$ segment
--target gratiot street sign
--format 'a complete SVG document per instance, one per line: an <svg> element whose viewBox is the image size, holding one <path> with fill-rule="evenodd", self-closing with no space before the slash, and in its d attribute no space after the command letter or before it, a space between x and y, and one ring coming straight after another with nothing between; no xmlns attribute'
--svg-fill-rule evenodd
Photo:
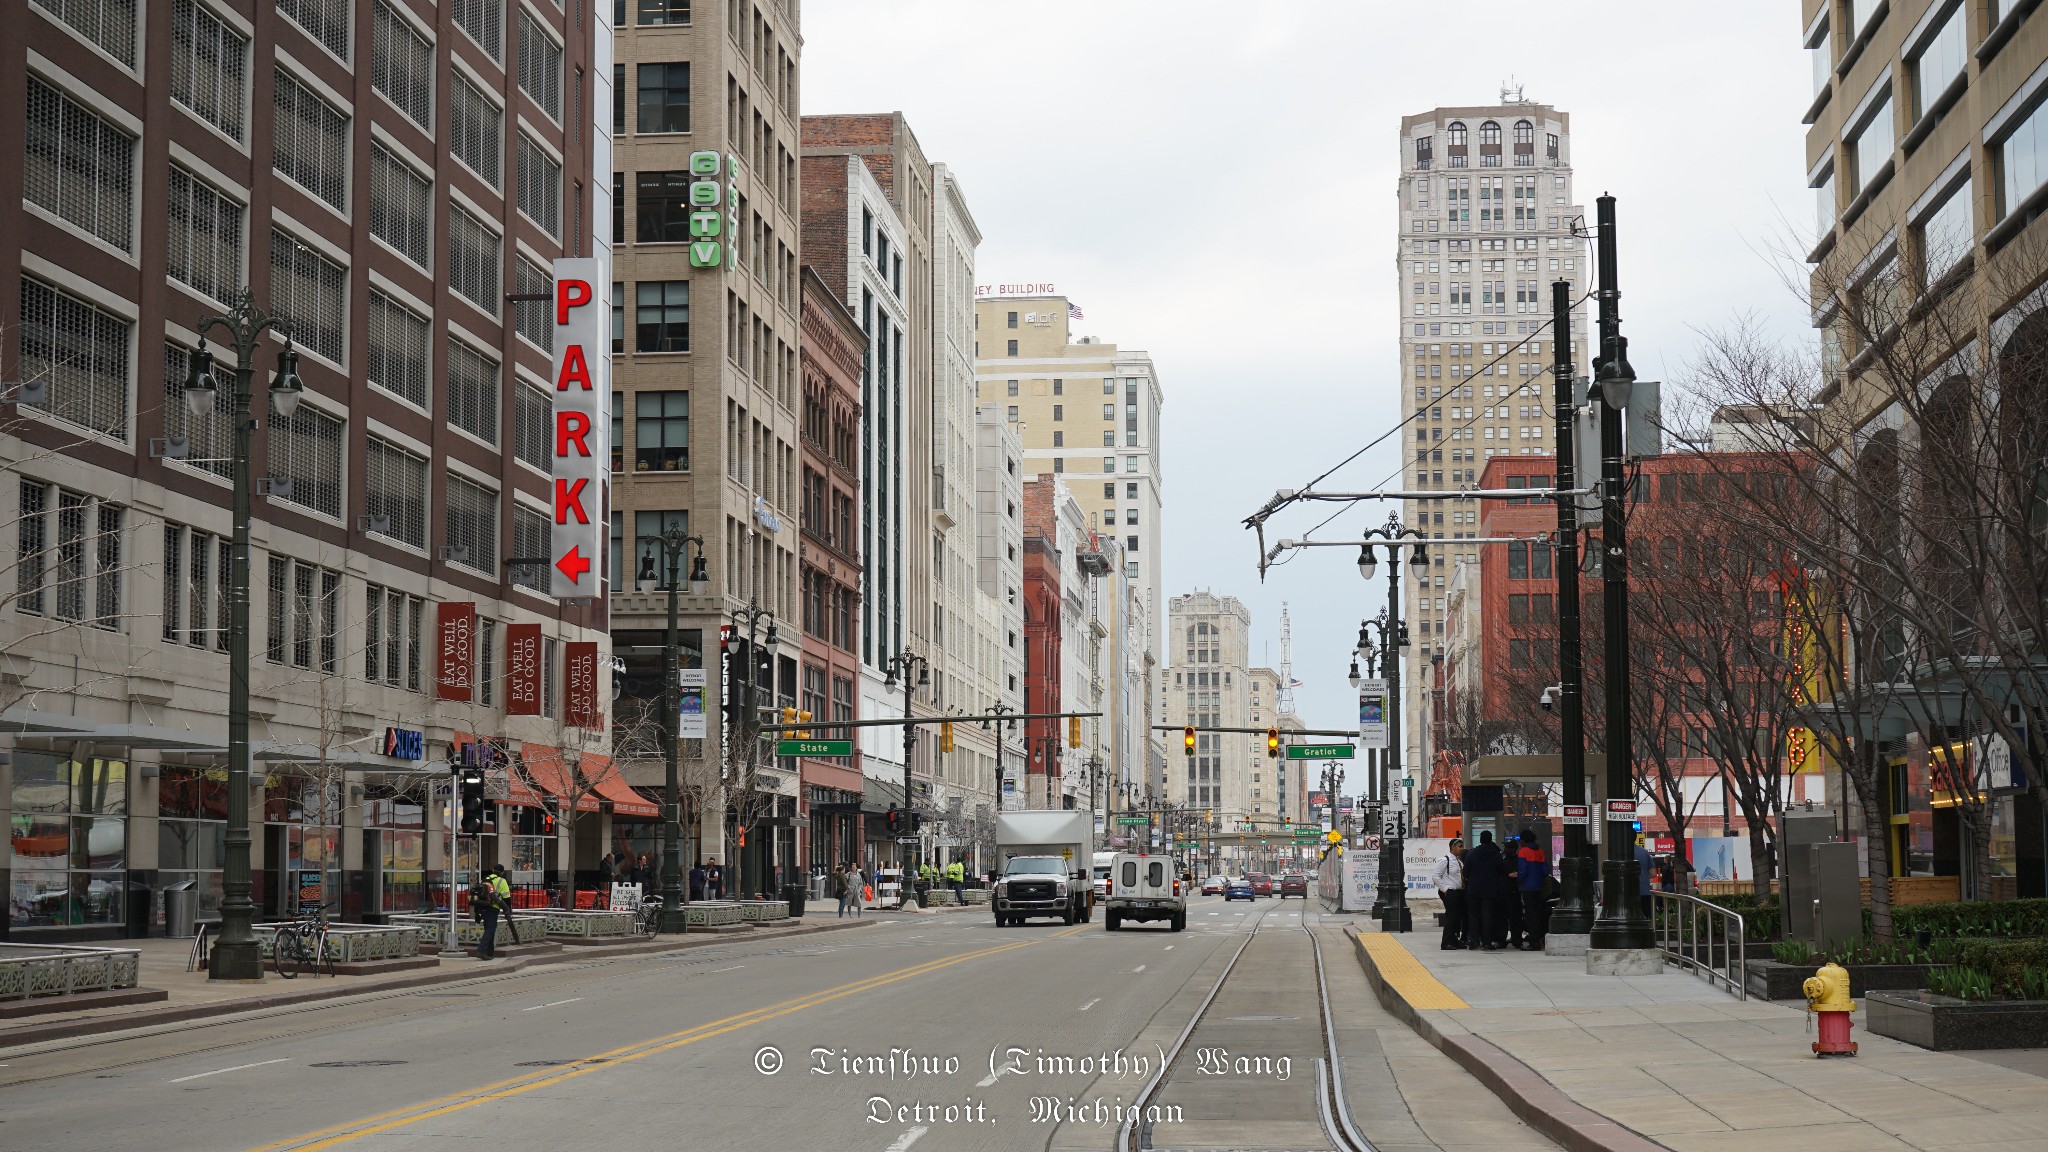
<svg viewBox="0 0 2048 1152"><path fill-rule="evenodd" d="M1351 744L1335 744L1288 745L1286 749L1286 760L1310 760L1351 759L1355 758L1355 746Z"/></svg>
<svg viewBox="0 0 2048 1152"><path fill-rule="evenodd" d="M843 757L852 755L852 743L851 739L837 740L815 740L783 739L778 741L776 755L783 756Z"/></svg>

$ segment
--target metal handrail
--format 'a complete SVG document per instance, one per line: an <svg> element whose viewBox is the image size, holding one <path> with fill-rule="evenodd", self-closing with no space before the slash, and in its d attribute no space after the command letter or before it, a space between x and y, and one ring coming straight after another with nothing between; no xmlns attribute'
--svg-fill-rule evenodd
<svg viewBox="0 0 2048 1152"><path fill-rule="evenodd" d="M1669 959L1726 988L1739 999L1746 1000L1746 926L1741 915L1725 907L1688 894L1652 890L1652 925L1659 947Z"/></svg>

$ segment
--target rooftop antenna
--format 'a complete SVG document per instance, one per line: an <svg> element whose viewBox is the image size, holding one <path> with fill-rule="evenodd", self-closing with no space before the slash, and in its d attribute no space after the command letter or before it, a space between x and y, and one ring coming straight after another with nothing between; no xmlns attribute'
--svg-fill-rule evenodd
<svg viewBox="0 0 2048 1152"><path fill-rule="evenodd" d="M1526 103L1523 86L1511 76L1500 88L1500 99L1503 104L1521 104Z"/></svg>
<svg viewBox="0 0 2048 1152"><path fill-rule="evenodd" d="M1292 688L1291 661L1291 622L1287 603L1283 601L1280 628L1280 641L1281 657L1278 675L1277 712L1282 715L1292 715L1295 710Z"/></svg>

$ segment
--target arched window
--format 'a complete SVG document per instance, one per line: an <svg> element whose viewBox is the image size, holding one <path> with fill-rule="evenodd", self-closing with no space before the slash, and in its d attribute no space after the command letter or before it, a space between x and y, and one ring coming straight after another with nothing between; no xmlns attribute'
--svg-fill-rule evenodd
<svg viewBox="0 0 2048 1152"><path fill-rule="evenodd" d="M1501 129L1497 122L1490 120L1482 123L1480 130L1482 145L1500 146L1501 141Z"/></svg>
<svg viewBox="0 0 2048 1152"><path fill-rule="evenodd" d="M1464 147L1467 142L1467 130L1464 122L1452 122L1448 129L1450 147Z"/></svg>
<svg viewBox="0 0 2048 1152"><path fill-rule="evenodd" d="M1514 127L1514 142L1518 145L1530 145L1533 149L1534 137L1534 128L1533 123L1525 119L1517 121Z"/></svg>

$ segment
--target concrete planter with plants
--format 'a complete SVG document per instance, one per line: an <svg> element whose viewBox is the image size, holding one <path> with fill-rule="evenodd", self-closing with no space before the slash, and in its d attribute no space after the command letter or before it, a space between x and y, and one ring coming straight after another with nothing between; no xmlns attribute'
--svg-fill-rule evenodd
<svg viewBox="0 0 2048 1152"><path fill-rule="evenodd" d="M1865 1000L1866 1028L1873 1033L1937 1051L2048 1047L2048 1000L1974 1001L1924 990L1872 992Z"/></svg>
<svg viewBox="0 0 2048 1152"><path fill-rule="evenodd" d="M1750 995L1763 999L1800 1001L1804 999L1802 985L1826 960L1821 958L1807 962L1794 964L1773 960L1749 960L1746 965L1746 979ZM1873 990L1912 990L1926 988L1930 971L1942 965L1928 963L1907 963L1903 964L1845 964L1851 980L1851 995L1860 997Z"/></svg>

